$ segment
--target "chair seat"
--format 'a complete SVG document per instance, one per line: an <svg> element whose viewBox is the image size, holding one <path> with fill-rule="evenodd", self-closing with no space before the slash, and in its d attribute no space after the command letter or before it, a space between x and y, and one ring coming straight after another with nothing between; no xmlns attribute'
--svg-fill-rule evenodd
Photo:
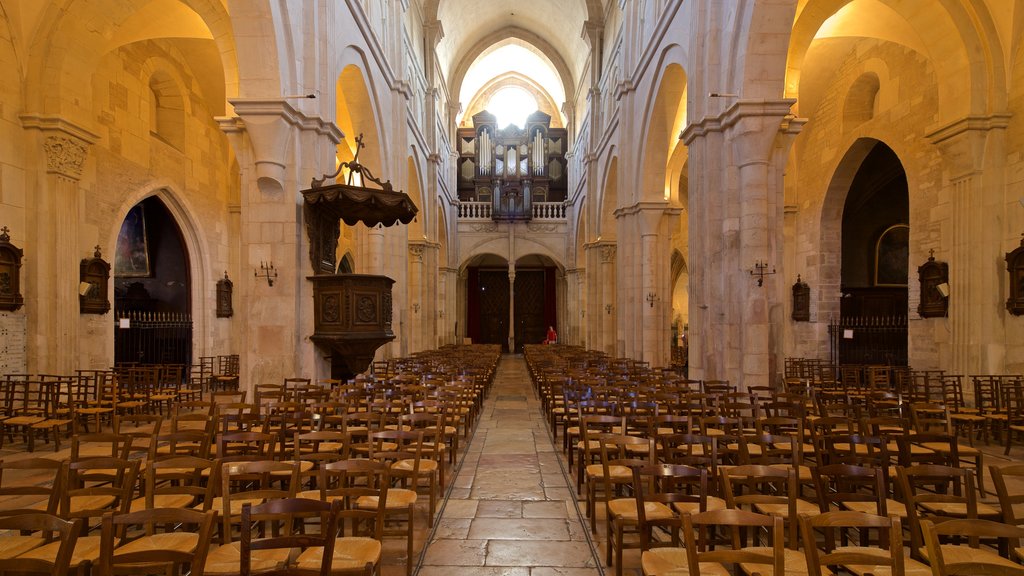
<svg viewBox="0 0 1024 576"><path fill-rule="evenodd" d="M921 502L919 506L930 512L950 516L966 516L967 512L967 504L962 502ZM992 516L999 516L1000 512L997 508L981 502L977 502L977 513L979 517Z"/></svg>
<svg viewBox="0 0 1024 576"><path fill-rule="evenodd" d="M356 569L361 568L368 563L376 565L380 560L382 548L381 542L372 538L362 537L344 537L335 539L335 547L332 557L332 570ZM312 547L302 552L298 557L296 563L298 568L316 570L320 567L323 556L323 547Z"/></svg>
<svg viewBox="0 0 1024 576"><path fill-rule="evenodd" d="M935 452L944 453L950 452L948 444L939 442L930 442L921 444L923 447ZM957 451L960 456L976 456L981 452L976 448L967 445L957 444Z"/></svg>
<svg viewBox="0 0 1024 576"><path fill-rule="evenodd" d="M241 559L240 542L232 542L232 543L214 548L208 552L204 574L238 574ZM271 550L253 550L251 564L253 572L264 572L282 567L287 563L290 551L286 549L273 549Z"/></svg>
<svg viewBox="0 0 1024 576"><path fill-rule="evenodd" d="M792 576L808 575L808 569L804 552L800 550L793 550L785 547L784 552L784 560L785 574ZM771 565L759 564L749 564L741 563L740 568L743 573L748 575L757 573L763 576L774 576L774 570ZM773 548L767 547L747 547L742 550L764 554L771 554ZM823 566L822 571L822 575L830 575L833 573Z"/></svg>
<svg viewBox="0 0 1024 576"><path fill-rule="evenodd" d="M391 465L391 470L403 472L413 472L416 464L414 459L398 460ZM432 459L421 459L419 462L419 472L424 473L430 473L438 469L438 462Z"/></svg>
<svg viewBox="0 0 1024 576"><path fill-rule="evenodd" d="M255 506L263 503L263 499L255 498L256 499L243 498L239 499L235 499L231 501L230 513L233 515L237 515L241 514L242 509L245 503ZM219 515L223 510L223 497L215 497L211 500L210 509L214 510ZM193 507L198 510L203 510L205 505L199 504Z"/></svg>
<svg viewBox="0 0 1024 576"><path fill-rule="evenodd" d="M687 513L694 514L699 512L699 503L693 502L672 502L672 507L677 513L682 514ZM712 496L707 497L706 511L722 510L727 508L727 504L724 499Z"/></svg>
<svg viewBox="0 0 1024 576"><path fill-rule="evenodd" d="M41 536L31 535L24 536L20 535L0 536L0 559L6 559L13 558L45 544Z"/></svg>
<svg viewBox="0 0 1024 576"><path fill-rule="evenodd" d="M885 565L852 565L846 564L842 565L855 575L860 576L867 574L875 576L893 576L892 568ZM929 566L911 558L904 556L904 576L931 576L932 572ZM842 546L835 549L833 553L841 553L852 552L877 556L880 561L887 561L889 557L888 551L876 548L849 546Z"/></svg>
<svg viewBox="0 0 1024 576"><path fill-rule="evenodd" d="M757 503L753 505L757 512L787 518L788 516L788 504L773 504ZM796 509L797 515L809 514L814 515L820 513L820 509L819 505L798 498L796 501Z"/></svg>
<svg viewBox="0 0 1024 576"><path fill-rule="evenodd" d="M116 497L111 495L91 495L87 496L71 496L69 499L69 507L71 512L74 513L89 510L99 510L107 508L116 501Z"/></svg>
<svg viewBox="0 0 1024 576"><path fill-rule="evenodd" d="M630 520L638 520L638 512L635 499L631 498L619 498L608 501L608 507L613 516ZM670 507L660 502L644 502L644 507L645 517L649 520L662 520L671 518L675 515Z"/></svg>
<svg viewBox="0 0 1024 576"><path fill-rule="evenodd" d="M396 488L391 488L387 493L386 509L390 510L398 508L406 508L416 502L418 498L418 494L412 490ZM358 508L374 510L378 507L378 496L362 496L357 499L356 504Z"/></svg>
<svg viewBox="0 0 1024 576"><path fill-rule="evenodd" d="M138 538L116 548L114 554L121 554L142 552L171 550L178 552L189 553L195 550L199 543L199 534L190 532L173 532L169 533L159 533Z"/></svg>
<svg viewBox="0 0 1024 576"><path fill-rule="evenodd" d="M877 505L873 502L843 502L844 507L849 510L872 514L877 514ZM905 505L898 501L886 498L886 507L887 515L896 515L903 519L907 519L907 510Z"/></svg>
<svg viewBox="0 0 1024 576"><path fill-rule="evenodd" d="M88 563L94 564L98 561L100 552L100 536L80 536L76 543L69 566L78 567ZM58 540L36 548L18 556L21 558L45 560L51 563L58 553L61 542Z"/></svg>
<svg viewBox="0 0 1024 576"><path fill-rule="evenodd" d="M687 549L679 547L665 547L647 550L642 553L641 562L644 576L685 576L689 574L687 555ZM730 572L718 563L700 563L700 576L730 576Z"/></svg>
<svg viewBox="0 0 1024 576"><path fill-rule="evenodd" d="M628 481L632 480L632 470L628 467L614 465L609 467L609 474L613 480L617 480ZM588 477L602 478L604 473L603 464L591 464L586 467L586 473Z"/></svg>
<svg viewBox="0 0 1024 576"><path fill-rule="evenodd" d="M192 495L184 494L159 494L154 496L153 508L186 508L192 506L195 499ZM130 505L129 512L135 512L147 509L146 497L133 499Z"/></svg>
<svg viewBox="0 0 1024 576"><path fill-rule="evenodd" d="M990 564L1008 567L1017 570L1021 570L1021 565L1013 561L999 555L997 552L983 548L975 548L965 545L955 545L945 544L940 546L944 562L948 565L953 564L961 564L971 562L982 562L986 564ZM924 560L928 560L928 550L922 547L919 551Z"/></svg>

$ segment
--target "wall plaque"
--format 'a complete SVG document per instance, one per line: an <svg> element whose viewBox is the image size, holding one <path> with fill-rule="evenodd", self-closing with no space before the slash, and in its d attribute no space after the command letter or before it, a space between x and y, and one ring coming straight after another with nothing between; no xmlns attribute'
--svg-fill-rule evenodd
<svg viewBox="0 0 1024 576"><path fill-rule="evenodd" d="M108 289L111 265L102 259L100 247L95 247L94 258L81 259L79 292L80 314L96 314L101 315L107 313L110 309L110 303L108 297Z"/></svg>
<svg viewBox="0 0 1024 576"><path fill-rule="evenodd" d="M1021 245L1004 256L1007 263L1007 269L1009 273L1009 295L1006 304L1006 308L1011 314L1018 315L1024 314L1024 234L1022 234Z"/></svg>
<svg viewBox="0 0 1024 576"><path fill-rule="evenodd" d="M20 292L20 272L23 250L10 243L9 227L4 226L0 231L0 310L15 311L23 305L23 298Z"/></svg>
<svg viewBox="0 0 1024 576"><path fill-rule="evenodd" d="M802 281L799 274L797 281L792 287L793 303L793 308L791 317L795 321L801 321L806 322L810 321L810 289L808 284Z"/></svg>
<svg viewBox="0 0 1024 576"><path fill-rule="evenodd" d="M934 250L930 250L929 260L918 268L920 291L920 302L918 308L919 315L924 318L935 317L943 317L947 316L949 295L948 285L949 279L947 262L937 262L934 257Z"/></svg>
<svg viewBox="0 0 1024 576"><path fill-rule="evenodd" d="M219 318L233 317L233 282L229 279L227 271L224 272L224 277L217 282L216 287L216 304L217 302L216 315Z"/></svg>

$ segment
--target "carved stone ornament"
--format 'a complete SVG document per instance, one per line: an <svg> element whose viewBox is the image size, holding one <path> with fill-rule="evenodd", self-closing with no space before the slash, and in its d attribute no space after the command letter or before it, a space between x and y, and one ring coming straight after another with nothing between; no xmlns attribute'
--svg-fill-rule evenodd
<svg viewBox="0 0 1024 576"><path fill-rule="evenodd" d="M216 313L216 317L221 318L233 317L233 282L229 279L227 271L224 272L224 277L217 282L216 287L216 300L217 304Z"/></svg>
<svg viewBox="0 0 1024 576"><path fill-rule="evenodd" d="M806 322L810 321L810 286L805 282L803 282L799 274L797 281L792 287L793 301L792 320L797 321Z"/></svg>
<svg viewBox="0 0 1024 576"><path fill-rule="evenodd" d="M9 229L5 226L0 229L0 310L14 311L19 309L23 304L23 298L20 292L20 272L23 250L10 243Z"/></svg>
<svg viewBox="0 0 1024 576"><path fill-rule="evenodd" d="M602 263L609 263L614 261L616 254L616 245L605 245L600 247L600 259Z"/></svg>
<svg viewBox="0 0 1024 576"><path fill-rule="evenodd" d="M922 318L937 317L946 317L948 309L948 284L949 280L948 263L944 262L937 262L934 257L934 250L930 250L930 255L926 263L918 267L920 291L920 303L918 307L918 313Z"/></svg>
<svg viewBox="0 0 1024 576"><path fill-rule="evenodd" d="M76 179L80 178L87 155L87 145L78 140L62 136L48 136L43 144L46 155L48 171L64 175Z"/></svg>
<svg viewBox="0 0 1024 576"><path fill-rule="evenodd" d="M1007 310L1014 315L1019 315L1024 314L1024 234L1022 234L1021 245L1004 256L1007 263L1007 269L1009 273L1009 295L1006 305Z"/></svg>
<svg viewBox="0 0 1024 576"><path fill-rule="evenodd" d="M423 255L425 246L422 244L409 244L409 248L410 256L413 262L423 263Z"/></svg>
<svg viewBox="0 0 1024 576"><path fill-rule="evenodd" d="M80 265L80 280L79 291L80 313L102 315L107 313L111 307L108 297L110 272L111 265L102 259L100 246L96 245L93 258L82 259Z"/></svg>

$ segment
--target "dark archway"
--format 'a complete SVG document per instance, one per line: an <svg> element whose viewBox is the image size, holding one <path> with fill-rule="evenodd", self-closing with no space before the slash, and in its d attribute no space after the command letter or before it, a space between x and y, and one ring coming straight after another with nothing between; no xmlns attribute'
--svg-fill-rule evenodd
<svg viewBox="0 0 1024 576"><path fill-rule="evenodd" d="M841 315L844 332L839 341L839 362L846 363L907 364L906 320L908 307L909 200L906 172L894 151L879 141L865 157L852 181L844 206L842 220ZM868 327L876 327L883 332L868 333Z"/></svg>
<svg viewBox="0 0 1024 576"><path fill-rule="evenodd" d="M133 206L122 223L116 246L114 262L116 327L115 332L115 362L164 363L190 365L192 341L190 261L180 227L164 203L154 195Z"/></svg>

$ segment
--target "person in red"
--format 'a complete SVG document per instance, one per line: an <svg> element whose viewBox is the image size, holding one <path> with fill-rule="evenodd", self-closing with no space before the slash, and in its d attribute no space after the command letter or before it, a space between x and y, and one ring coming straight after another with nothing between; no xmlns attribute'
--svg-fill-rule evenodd
<svg viewBox="0 0 1024 576"><path fill-rule="evenodd" d="M555 344L557 340L557 334L553 326L549 326L546 337L544 344Z"/></svg>

